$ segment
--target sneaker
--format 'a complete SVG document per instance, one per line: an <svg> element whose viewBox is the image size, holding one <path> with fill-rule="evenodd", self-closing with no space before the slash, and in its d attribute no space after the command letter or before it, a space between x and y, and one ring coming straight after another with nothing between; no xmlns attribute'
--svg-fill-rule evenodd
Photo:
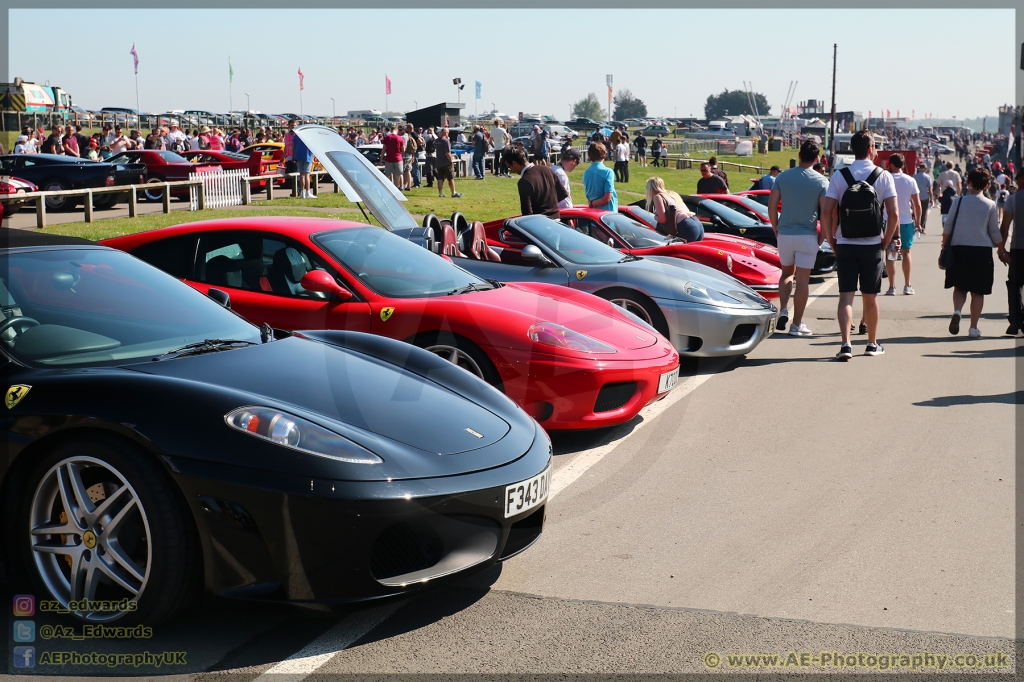
<svg viewBox="0 0 1024 682"><path fill-rule="evenodd" d="M957 335L959 331L961 316L961 312L954 312L952 316L948 327L949 331L952 335Z"/></svg>
<svg viewBox="0 0 1024 682"><path fill-rule="evenodd" d="M318 197L310 191L308 191L307 194L306 198L311 199L315 199Z"/></svg>
<svg viewBox="0 0 1024 682"><path fill-rule="evenodd" d="M454 198L458 198L463 196L461 195L463 194L456 192L452 194L453 199Z"/></svg>
<svg viewBox="0 0 1024 682"><path fill-rule="evenodd" d="M859 325L859 333L862 334L867 334L868 328L867 330L867 326L864 322Z"/></svg>
<svg viewBox="0 0 1024 682"><path fill-rule="evenodd" d="M969 337L972 338L980 338L981 336L980 331L979 329L975 327L971 327L969 330Z"/></svg>
<svg viewBox="0 0 1024 682"><path fill-rule="evenodd" d="M299 198L307 198L307 194L306 190L300 190L299 194Z"/></svg>
<svg viewBox="0 0 1024 682"><path fill-rule="evenodd" d="M908 285L903 288L903 294L906 295L914 295L915 293L914 289L910 286Z"/></svg>
<svg viewBox="0 0 1024 682"><path fill-rule="evenodd" d="M836 356L836 359L840 361L846 361L852 358L853 354L851 344L843 344L840 350Z"/></svg>
<svg viewBox="0 0 1024 682"><path fill-rule="evenodd" d="M896 292L894 286L892 286L885 292L884 296L895 296Z"/></svg>
<svg viewBox="0 0 1024 682"><path fill-rule="evenodd" d="M798 325L793 325L790 327L789 334L791 336L811 336L813 332L804 324L802 323Z"/></svg>
<svg viewBox="0 0 1024 682"><path fill-rule="evenodd" d="M883 355L885 351L881 344L877 343L868 343L865 351L865 355L872 356Z"/></svg>
<svg viewBox="0 0 1024 682"><path fill-rule="evenodd" d="M445 198L445 195L442 193L438 194L439 198Z"/></svg>
<svg viewBox="0 0 1024 682"><path fill-rule="evenodd" d="M787 323L789 319L789 313L788 309L784 308L780 311L778 318L776 328L779 331L785 331Z"/></svg>

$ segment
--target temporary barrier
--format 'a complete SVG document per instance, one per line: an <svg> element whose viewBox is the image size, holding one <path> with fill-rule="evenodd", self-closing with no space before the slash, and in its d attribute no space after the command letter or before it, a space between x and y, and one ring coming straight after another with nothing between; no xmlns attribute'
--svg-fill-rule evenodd
<svg viewBox="0 0 1024 682"><path fill-rule="evenodd" d="M202 172L190 173L189 180L199 180L202 184L201 191L197 186L190 187L190 198L192 210L219 208L231 206L238 206L248 202L249 174L249 169L239 169L235 170L215 170Z"/></svg>

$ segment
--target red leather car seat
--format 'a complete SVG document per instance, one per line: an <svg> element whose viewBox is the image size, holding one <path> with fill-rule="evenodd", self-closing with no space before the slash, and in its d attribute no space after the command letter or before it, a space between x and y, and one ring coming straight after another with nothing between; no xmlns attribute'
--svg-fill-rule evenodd
<svg viewBox="0 0 1024 682"><path fill-rule="evenodd" d="M458 248L456 234L452 225L445 222L442 227L441 254L454 257L465 257Z"/></svg>
<svg viewBox="0 0 1024 682"><path fill-rule="evenodd" d="M499 254L487 244L486 237L486 232L483 223L479 221L473 221L471 230L472 238L470 249L472 257L480 260L484 260L496 262L501 262L501 258Z"/></svg>

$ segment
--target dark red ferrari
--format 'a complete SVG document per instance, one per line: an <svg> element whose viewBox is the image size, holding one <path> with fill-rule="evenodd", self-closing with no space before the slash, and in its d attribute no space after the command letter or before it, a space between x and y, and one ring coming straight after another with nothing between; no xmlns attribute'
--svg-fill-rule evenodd
<svg viewBox="0 0 1024 682"><path fill-rule="evenodd" d="M643 407L667 393L677 383L679 354L663 336L628 312L599 297L562 286L539 283L504 284L480 278L405 239L380 228L354 222L304 217L251 217L192 223L106 240L102 244L121 249L174 275L205 294L216 288L229 294L231 308L250 321L288 330L337 329L369 332L412 343L431 351L496 386L547 429L583 429L613 425L632 419Z"/></svg>
<svg viewBox="0 0 1024 682"><path fill-rule="evenodd" d="M163 150L128 150L108 159L106 163L141 163L146 166L147 174L147 183L159 183L188 180L190 173L196 172L197 168L212 168L220 166L215 163L194 163L174 152ZM145 197L151 201L161 201L163 197L163 188L144 191ZM171 196L186 198L190 195L188 187L171 189Z"/></svg>
<svg viewBox="0 0 1024 682"><path fill-rule="evenodd" d="M180 153L182 157L195 164L219 165L223 170L248 170L251 178L262 176L268 176L267 178L251 184L254 189L266 188L267 179L272 179L276 186L285 184L286 178L275 173L278 164L263 160L260 150L254 150L248 154L237 153L220 150L191 150Z"/></svg>

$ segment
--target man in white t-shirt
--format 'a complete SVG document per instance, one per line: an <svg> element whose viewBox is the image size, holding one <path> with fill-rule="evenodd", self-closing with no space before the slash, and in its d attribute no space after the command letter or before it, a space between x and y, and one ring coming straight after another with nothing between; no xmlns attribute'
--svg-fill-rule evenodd
<svg viewBox="0 0 1024 682"><path fill-rule="evenodd" d="M503 160L503 153L509 140L508 132L505 128L502 120L496 118L494 126L490 132L494 160L492 164L492 173L496 176L510 177L509 171Z"/></svg>
<svg viewBox="0 0 1024 682"><path fill-rule="evenodd" d="M614 167L615 173L621 183L629 183L629 168L630 146L623 136L614 147Z"/></svg>
<svg viewBox="0 0 1024 682"><path fill-rule="evenodd" d="M903 290L904 295L911 295L915 293L910 283L911 275L911 251L917 227L921 222L921 211L920 190L916 180L903 172L905 160L902 154L896 153L889 156L888 165L896 187L899 216L899 250L902 257L902 267L905 283ZM891 260L887 257L885 262L890 286L885 295L890 296L895 295L895 282L896 260Z"/></svg>
<svg viewBox="0 0 1024 682"><path fill-rule="evenodd" d="M859 281L868 339L865 355L883 355L884 349L877 341L877 330L879 313L877 295L881 291L884 251L895 237L900 221L896 187L891 174L876 167L873 162L876 152L872 135L864 131L858 131L851 136L850 145L856 160L845 169L858 185L874 176L872 187L879 203L883 206L888 219L878 226L878 235L855 238L844 237L840 220L840 205L849 186L845 172L841 171L832 175L822 208L821 228L836 254L839 289L838 320L842 338L842 346L836 358L844 362L852 357L850 338L853 302ZM854 218L847 218L852 225Z"/></svg>

